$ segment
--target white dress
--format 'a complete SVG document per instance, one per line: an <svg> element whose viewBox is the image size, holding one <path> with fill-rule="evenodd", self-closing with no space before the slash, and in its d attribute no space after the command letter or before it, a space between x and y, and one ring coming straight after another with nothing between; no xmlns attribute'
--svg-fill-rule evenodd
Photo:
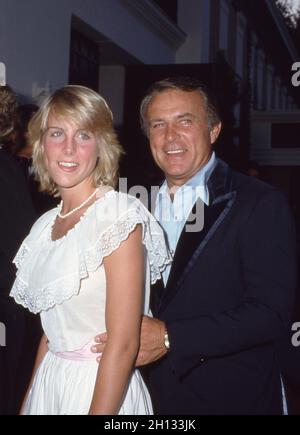
<svg viewBox="0 0 300 435"><path fill-rule="evenodd" d="M48 345L49 349L38 369L24 409L24 414L42 414L46 415L67 414L87 414L91 403L98 367L96 356L89 351L94 337L100 332L106 331L105 321L106 281L103 263L103 258L118 248L135 228L137 224L141 224L143 229L143 243L145 247L145 280L144 313L149 315L150 280L153 284L160 276L162 271L171 260L165 244L163 233L159 225L140 201L129 195L106 189L98 199L90 206L77 224L61 239L52 242L51 236L52 228L57 215L57 208L45 213L34 225L18 251L15 261L18 271L11 293L15 300L34 313L40 313L43 329L49 341ZM138 370L134 370L119 414L139 415L152 413L151 401L146 387Z"/></svg>

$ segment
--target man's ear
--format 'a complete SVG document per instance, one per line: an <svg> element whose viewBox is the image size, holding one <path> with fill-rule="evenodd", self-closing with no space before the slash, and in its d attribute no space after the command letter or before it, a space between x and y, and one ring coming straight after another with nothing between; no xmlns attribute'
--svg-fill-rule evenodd
<svg viewBox="0 0 300 435"><path fill-rule="evenodd" d="M211 144L215 143L218 138L222 128L222 124L220 121L219 123L212 127L211 131L210 132L210 136Z"/></svg>

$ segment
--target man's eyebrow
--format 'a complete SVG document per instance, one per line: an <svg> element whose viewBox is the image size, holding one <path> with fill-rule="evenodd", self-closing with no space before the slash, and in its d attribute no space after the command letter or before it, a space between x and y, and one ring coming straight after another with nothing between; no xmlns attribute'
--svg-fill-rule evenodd
<svg viewBox="0 0 300 435"><path fill-rule="evenodd" d="M156 122L163 122L165 121L161 118L153 118L151 119L150 119L148 123L149 123L149 125Z"/></svg>
<svg viewBox="0 0 300 435"><path fill-rule="evenodd" d="M178 115L176 118L179 119L187 117L195 118L197 117L193 114L189 112L186 112L186 113Z"/></svg>
<svg viewBox="0 0 300 435"><path fill-rule="evenodd" d="M175 117L175 119L179 120L186 117L196 118L196 115L193 114L189 112L185 112L187 113L180 114ZM162 122L166 121L162 118L154 118L149 120L149 124L156 122Z"/></svg>

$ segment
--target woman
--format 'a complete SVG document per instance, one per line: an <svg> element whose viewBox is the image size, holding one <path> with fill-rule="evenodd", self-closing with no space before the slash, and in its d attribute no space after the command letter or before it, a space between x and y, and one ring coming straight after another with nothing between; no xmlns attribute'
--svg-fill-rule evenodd
<svg viewBox="0 0 300 435"><path fill-rule="evenodd" d="M119 157L122 152L113 129L112 114L104 99L92 90L79 86L68 86L55 92L42 106L29 124L29 137L34 146L33 161L42 189L61 196L62 200L59 206L43 215L35 224L19 250L15 262L19 270L11 294L20 303L35 313L40 313L44 332L37 355L34 372L21 412L27 414L147 414L152 412L150 398L139 372L132 370L138 350L141 316L148 308L150 272L152 282L159 278L161 271L170 261L161 229L145 208L137 199L113 190L116 181ZM109 338L99 366L90 350L96 332L107 329Z"/></svg>

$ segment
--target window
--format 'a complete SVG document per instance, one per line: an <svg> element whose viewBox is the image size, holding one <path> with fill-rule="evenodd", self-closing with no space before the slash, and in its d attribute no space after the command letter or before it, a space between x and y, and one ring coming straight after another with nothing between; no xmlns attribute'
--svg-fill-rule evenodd
<svg viewBox="0 0 300 435"><path fill-rule="evenodd" d="M99 47L95 42L77 30L73 29L71 31L70 55L69 78L69 84L75 84L89 87L98 92L99 70Z"/></svg>
<svg viewBox="0 0 300 435"><path fill-rule="evenodd" d="M300 124L296 123L273 123L271 130L271 144L272 148L299 148L299 144L297 140L300 135Z"/></svg>

